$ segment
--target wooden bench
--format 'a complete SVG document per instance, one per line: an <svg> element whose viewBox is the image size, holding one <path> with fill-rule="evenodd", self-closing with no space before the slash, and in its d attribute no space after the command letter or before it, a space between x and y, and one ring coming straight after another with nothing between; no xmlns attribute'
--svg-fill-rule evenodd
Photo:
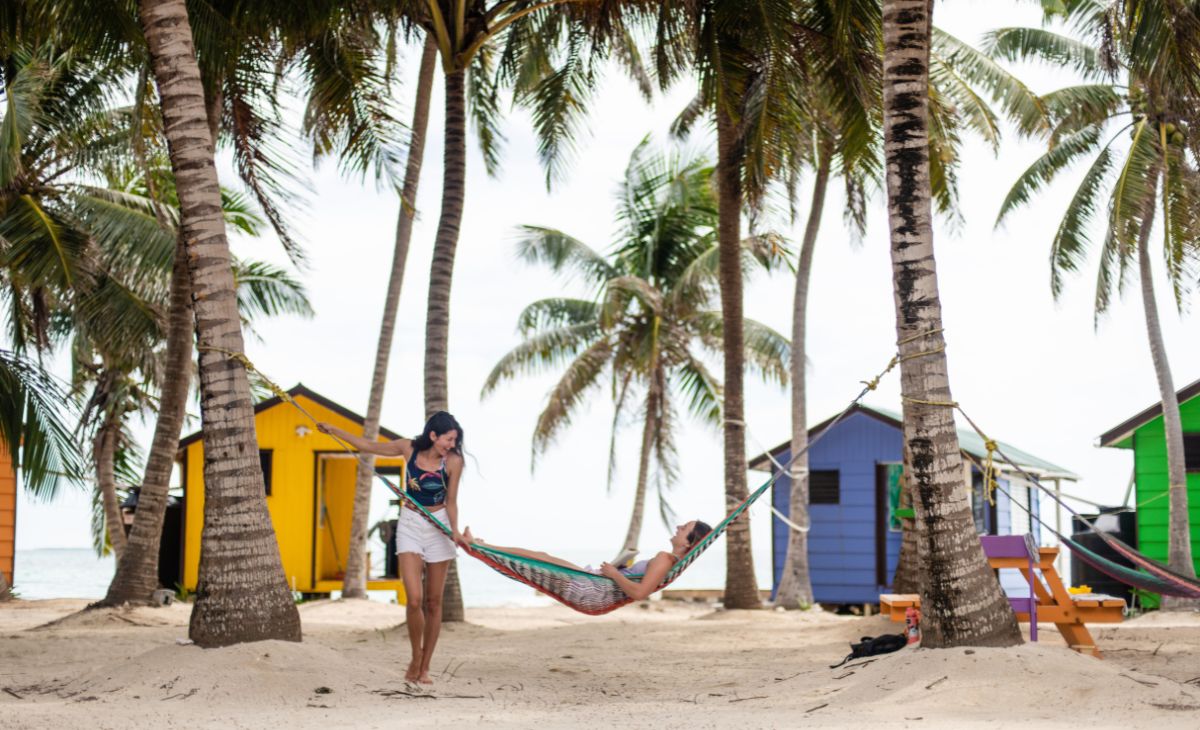
<svg viewBox="0 0 1200 730"><path fill-rule="evenodd" d="M1036 571L1041 575L1032 576L1031 582L1037 601L1037 621L1054 623L1071 649L1100 658L1102 655L1088 629L1086 624L1107 623L1120 623L1124 619L1125 601L1120 598L1096 594L1071 595L1067 590L1056 570L1054 562L1060 550L1053 547L1038 548L1039 558ZM905 621L905 610L910 606L920 608L920 597L915 594L880 594L881 613L887 614L893 622ZM993 569L1011 568L1027 573L1028 562L1025 558L991 557L988 562ZM1029 622L1029 612L1017 610L1016 614L1018 621ZM1027 599L1019 599L1023 604Z"/></svg>

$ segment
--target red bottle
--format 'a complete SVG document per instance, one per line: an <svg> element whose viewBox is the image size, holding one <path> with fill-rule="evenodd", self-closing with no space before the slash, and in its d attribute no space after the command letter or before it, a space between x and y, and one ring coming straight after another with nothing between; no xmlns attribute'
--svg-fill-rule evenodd
<svg viewBox="0 0 1200 730"><path fill-rule="evenodd" d="M910 606L906 609L905 616L907 645L916 644L920 642L920 630L919 626L920 620L920 614L919 609Z"/></svg>

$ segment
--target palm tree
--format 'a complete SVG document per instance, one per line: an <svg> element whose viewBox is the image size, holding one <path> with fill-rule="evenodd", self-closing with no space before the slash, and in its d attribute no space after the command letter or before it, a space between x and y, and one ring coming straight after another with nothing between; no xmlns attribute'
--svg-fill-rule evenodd
<svg viewBox="0 0 1200 730"><path fill-rule="evenodd" d="M548 265L555 273L583 279L596 294L595 300L555 297L530 304L518 320L524 342L499 360L486 381L482 393L485 398L503 383L524 373L567 367L548 397L533 434L533 458L545 451L586 402L586 394L608 378L615 403L609 470L610 485L615 472L615 443L620 424L635 410L642 418L642 434L633 510L622 548L636 548L642 527L651 460L655 461L660 514L666 523L672 519L665 491L676 481L678 470L673 437L680 398L695 418L719 428L721 417L721 386L705 364L704 354L720 356L722 319L714 304L719 253L715 238L718 220L712 185L712 169L705 160L651 154L645 141L633 153L617 196L620 227L616 244L607 256L561 231L533 226L523 226L519 252L524 261ZM786 383L787 340L762 324L747 319L747 360L769 380ZM745 242L740 254L768 266L778 263L781 251L777 237L761 236Z"/></svg>
<svg viewBox="0 0 1200 730"><path fill-rule="evenodd" d="M212 138L230 141L238 173L296 261L302 258L284 223L281 204L293 196L285 182L295 181L294 164L279 153L290 149L291 143L278 144L285 127L281 122L278 78L296 69L308 94L302 130L313 143L315 157L336 154L346 171L366 173L374 167L377 177L393 178L395 125L386 111L385 86L375 69L382 47L375 32L376 9L330 1L283 7L217 1L195 8L193 43L198 46L205 111ZM143 25L133 14L88 0L72 0L66 3L14 3L12 26L27 34L50 35L87 56L123 59L138 78L131 138L140 157L142 123L155 124L154 115L146 111L154 96ZM172 401L163 408L164 424L157 428L138 520L152 522L143 531L148 539L157 539L168 474L186 401L187 383L173 383L163 389ZM185 363L190 360L190 336L177 323L190 321L193 315L184 308L192 293L177 288L169 320L177 325L170 339L178 344L172 362ZM0 28L0 48L10 48L15 40ZM180 266L175 281L181 286L189 278ZM138 563L157 559L157 550L150 550ZM112 83L121 83L128 74L113 74ZM152 568L141 572L152 581ZM152 544L134 539L135 546ZM174 257L182 264L187 256Z"/></svg>
<svg viewBox="0 0 1200 730"><path fill-rule="evenodd" d="M829 5L814 2L804 17L805 27L825 40L823 53L812 55L810 77L795 91L805 99L802 134L791 143L798 149L788 160L813 171L811 202L796 272L792 340L792 433L790 453L797 455L790 465L790 520L804 527L809 524L806 385L804 369L807 360L805 342L808 282L829 179L834 173L842 176L847 191L845 217L856 239L864 233L866 197L880 181L882 151L880 82L882 43L879 2L870 0L855 7L853 24L842 23ZM1042 130L1046 122L1036 95L986 55L935 27L930 57L930 92L931 98L930 157L939 167L930 180L940 213L952 220L956 215L958 161L963 132L979 135L998 154L1000 135L997 112L985 100L989 96L1025 135ZM802 608L813 603L807 553L807 531L792 528L775 603L786 608ZM793 167L785 178L791 188L799 171ZM902 558L915 557L915 552L902 550Z"/></svg>
<svg viewBox="0 0 1200 730"><path fill-rule="evenodd" d="M655 60L660 84L665 88L682 74L695 72L700 92L676 125L684 127L703 116L715 119L717 147L716 176L718 209L719 273L722 318L724 383L724 490L727 505L736 505L748 497L743 382L745 339L742 296L741 219L747 205L756 210L769 182L787 167L786 157L794 147L782 141L798 116L793 84L804 75L803 55L797 52L797 37L792 31L801 25L798 3L747 4L730 0L705 0L701 2L671 2L659 4L653 22ZM753 565L748 521L737 521L729 529L726 541L727 562L724 601L728 608L758 608L761 604Z"/></svg>
<svg viewBox="0 0 1200 730"><path fill-rule="evenodd" d="M416 202L428 123L437 49L433 36L426 35L419 67L410 143L403 188L400 192L400 202L392 264L380 327L380 332L363 429L363 438L374 439L378 436L385 385L402 284L416 211ZM372 454L361 454L358 463L347 559L343 583L342 598L366 598L366 576L365 548L370 495L375 459Z"/></svg>
<svg viewBox="0 0 1200 730"><path fill-rule="evenodd" d="M519 101L533 105L543 160L551 175L574 128L588 84L594 79L582 63L587 47L598 53L610 37L628 41L618 4L573 2L569 0L498 0L470 3L465 0L431 0L414 4L409 13L436 42L445 84L445 107L442 200L431 265L427 303L424 382L426 416L449 407L447 368L450 294L454 262L465 199L467 96L474 96L473 111L487 166L495 170L500 136L493 123L498 107L497 86L492 77L495 49L502 45L500 74L511 81ZM450 563L443 603L443 621L460 621L465 618L455 562ZM553 47L565 35L565 67L557 69L552 66ZM621 47L629 50L633 46L625 41Z"/></svg>
<svg viewBox="0 0 1200 730"><path fill-rule="evenodd" d="M332 2L290 7L286 13L281 7L214 3L206 5L193 39L198 44L210 137L231 148L240 180L253 195L294 262L303 264L303 254L285 223L284 206L295 198L297 164L286 155L292 147L280 114L280 68L298 71L307 99L301 132L312 142L314 157L336 155L344 171L364 174L373 169L377 179L394 179L394 141L400 134L386 109L383 79L377 69L380 45L370 17L347 11L343 4ZM182 247L177 249L171 291L166 374L159 413L130 541L132 549L122 558L104 604L146 600L157 584L158 543L166 503L168 482L187 403L192 346L191 284ZM147 108L155 96L147 63L142 68L136 95L135 116L157 126L154 111ZM239 286L239 302L250 288Z"/></svg>
<svg viewBox="0 0 1200 730"><path fill-rule="evenodd" d="M1073 67L1089 82L1047 93L1043 98L1055 125L1047 135L1050 149L1027 169L1009 191L998 216L998 224L1081 158L1092 158L1051 242L1051 289L1056 299L1061 293L1065 275L1080 269L1093 244L1092 222L1106 209L1095 298L1096 325L1135 268L1139 278L1150 353L1163 406L1169 483L1168 566L1185 575L1196 576L1191 540L1183 433L1176 392L1165 348L1154 291L1150 246L1156 217L1161 214L1162 246L1168 279L1178 308L1182 311L1195 263L1200 259L1200 220L1195 211L1200 199L1200 142L1197 101L1195 41L1174 28L1194 28L1200 13L1194 4L1175 3L1063 2L1058 11L1085 40L1042 29L1008 28L995 31L990 37L993 53L1006 59L1036 59ZM1189 608L1193 602L1167 598L1163 607ZM1131 141L1126 149L1121 143L1125 132Z"/></svg>
<svg viewBox="0 0 1200 730"><path fill-rule="evenodd" d="M7 139L15 140L5 167L12 176L0 201L0 226L9 245L4 253L13 286L55 294L47 299L59 310L49 319L74 338L72 352L77 392L90 391L83 413L94 434L92 452L111 545L120 556L125 537L116 500L113 461L127 450L124 424L128 413L147 410L150 399L146 389L182 381L185 396L191 358L163 367L157 348L162 336L162 310L179 289L168 280L185 262L171 263L178 236L176 194L160 140L153 136L135 156L125 135L136 108L111 105L108 81L120 68L73 57L45 46L35 52L18 51L10 60L8 87L14 89L6 121L33 120ZM285 311L311 312L298 284L277 268L256 262L235 262L240 312L246 317ZM224 191L221 208L229 224L255 236L263 225L240 195ZM135 600L145 600L157 585L157 537L148 566L153 580ZM33 330L31 338L45 340L52 334ZM60 240L81 242L72 248L57 244Z"/></svg>
<svg viewBox="0 0 1200 730"><path fill-rule="evenodd" d="M904 417L905 444L909 451L922 563L922 644L937 647L961 645L1009 645L1021 642L1017 621L980 548L962 481L962 464L952 410L932 241L932 205L929 152L929 65L932 4L926 0L883 0L883 123L888 205Z"/></svg>
<svg viewBox="0 0 1200 730"><path fill-rule="evenodd" d="M205 466L206 510L197 598L191 617L189 636L200 646L219 646L264 639L300 640L299 616L284 577L277 544L266 509L261 469L256 458L253 407L246 371L237 359L244 351L230 256L220 204L212 140L186 6L183 0L140 0L139 15L158 89L164 126L180 204L180 225L191 276L199 356L202 426L208 458Z"/></svg>

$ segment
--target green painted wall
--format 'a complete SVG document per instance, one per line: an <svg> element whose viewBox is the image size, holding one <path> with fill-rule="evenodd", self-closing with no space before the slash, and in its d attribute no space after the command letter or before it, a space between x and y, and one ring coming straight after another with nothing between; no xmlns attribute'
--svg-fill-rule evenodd
<svg viewBox="0 0 1200 730"><path fill-rule="evenodd" d="M1169 507L1166 447L1163 418L1160 416L1135 431L1133 441L1135 456L1135 475L1137 499L1138 545L1140 552L1165 563L1167 556ZM1193 471L1188 474L1189 523L1191 527L1192 549L1198 572L1200 572L1200 472ZM1180 405L1184 433L1200 433L1200 397L1195 397Z"/></svg>

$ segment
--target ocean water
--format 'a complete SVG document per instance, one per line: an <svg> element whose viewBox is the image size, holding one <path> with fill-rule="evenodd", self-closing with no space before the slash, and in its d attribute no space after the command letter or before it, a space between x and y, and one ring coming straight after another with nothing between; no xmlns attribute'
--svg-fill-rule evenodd
<svg viewBox="0 0 1200 730"><path fill-rule="evenodd" d="M73 598L99 599L103 597L115 570L115 560L110 556L98 558L91 549L53 548L15 551L14 590L24 599ZM507 578L480 562L461 555L458 563L465 605L469 607L539 606L552 604L553 600L520 583ZM718 588L724 584L724 551L719 544L690 566L671 587L698 589ZM561 557L581 565L597 564L612 557L602 550L572 550L559 553ZM394 601L394 592L372 592L371 599L385 602ZM760 588L769 586L769 574L760 567L758 576ZM382 556L372 555L372 564L379 565Z"/></svg>

